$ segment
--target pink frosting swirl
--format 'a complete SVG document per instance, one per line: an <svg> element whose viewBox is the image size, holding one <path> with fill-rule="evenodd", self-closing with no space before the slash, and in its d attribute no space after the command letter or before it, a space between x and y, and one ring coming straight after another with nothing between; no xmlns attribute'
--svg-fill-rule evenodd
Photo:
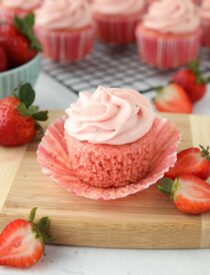
<svg viewBox="0 0 210 275"><path fill-rule="evenodd" d="M146 98L135 90L114 88L107 88L99 86L94 93L86 92L80 93L79 99L76 103L72 104L70 108L65 111L69 117L65 124L65 129L69 135L81 141L87 141L96 144L101 144L120 145L133 142L144 136L152 127L154 119L154 115L151 104L149 102Z"/></svg>
<svg viewBox="0 0 210 275"><path fill-rule="evenodd" d="M19 8L25 10L31 10L38 7L42 2L44 0L2 0L1 2L3 6L7 7L8 8L16 8L14 9Z"/></svg>
<svg viewBox="0 0 210 275"><path fill-rule="evenodd" d="M37 26L42 26L48 29L58 30L63 29L79 29L87 26L92 24L90 5L87 0L45 0L43 4L36 12L36 22Z"/></svg>
<svg viewBox="0 0 210 275"><path fill-rule="evenodd" d="M196 7L191 0L160 0L155 2L149 7L148 14L144 17L143 24L146 28L159 31L165 33L179 33L177 34L192 32L198 30L200 24L200 20L198 12Z"/></svg>
<svg viewBox="0 0 210 275"><path fill-rule="evenodd" d="M199 10L200 15L202 19L206 19L209 20L210 18L210 0L204 0L201 5L200 9Z"/></svg>
<svg viewBox="0 0 210 275"><path fill-rule="evenodd" d="M145 0L94 0L92 6L93 12L105 14L110 15L124 15L136 13L140 11L144 8L145 4Z"/></svg>

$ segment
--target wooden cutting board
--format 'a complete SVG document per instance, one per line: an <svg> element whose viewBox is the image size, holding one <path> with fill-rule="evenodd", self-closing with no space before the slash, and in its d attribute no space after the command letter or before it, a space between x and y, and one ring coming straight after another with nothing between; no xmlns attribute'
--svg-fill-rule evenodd
<svg viewBox="0 0 210 275"><path fill-rule="evenodd" d="M137 248L205 248L210 247L210 213L202 215L196 216L185 215L176 210L173 204L169 202L166 196L158 191L154 186L143 192L121 199L114 201L95 201L78 197L72 194L68 193L63 189L52 182L42 174L39 165L36 160L36 153L37 143L17 148L11 149L0 148L0 230L10 221L16 218L27 218L29 212L32 207L38 207L38 217L44 216L48 215L51 219L51 233L54 238L54 243L68 245L102 247ZM183 137L180 149L201 144L204 145L210 144L210 117L199 116L175 115L166 114L165 116L174 121L181 132ZM50 122L64 114L61 112L52 112L50 115Z"/></svg>

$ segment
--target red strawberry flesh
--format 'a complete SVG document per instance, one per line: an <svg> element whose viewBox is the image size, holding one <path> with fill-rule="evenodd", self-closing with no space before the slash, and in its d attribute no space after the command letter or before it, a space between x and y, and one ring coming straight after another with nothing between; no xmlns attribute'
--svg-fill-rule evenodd
<svg viewBox="0 0 210 275"><path fill-rule="evenodd" d="M182 175L194 175L199 177L202 179L206 180L210 175L210 160L202 155L202 151L198 148L196 147L192 147L194 148L189 148L178 153L177 157L177 161L175 164L175 166L170 169L165 175L167 177L174 179L179 176Z"/></svg>
<svg viewBox="0 0 210 275"><path fill-rule="evenodd" d="M182 87L177 84L173 83L166 86L158 90L157 96L154 99L154 103L158 111L162 112L179 113L192 113L192 104L189 99L186 93L183 89Z"/></svg>
<svg viewBox="0 0 210 275"><path fill-rule="evenodd" d="M0 236L0 265L7 265L17 267L27 267L38 261L41 257L43 253L43 244L41 240L36 238L36 233L32 229L32 224L24 220L15 220L6 227Z"/></svg>
<svg viewBox="0 0 210 275"><path fill-rule="evenodd" d="M204 181L197 177L193 176L185 175L183 175L179 177L177 185L177 189L175 191L173 195L173 199L176 206L179 210L185 213L196 214L202 213L206 212L210 210L210 186Z"/></svg>

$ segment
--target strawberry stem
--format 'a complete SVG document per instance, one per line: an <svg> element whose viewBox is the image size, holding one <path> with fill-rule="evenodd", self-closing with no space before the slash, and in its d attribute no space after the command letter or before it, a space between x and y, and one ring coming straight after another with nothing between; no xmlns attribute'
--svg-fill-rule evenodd
<svg viewBox="0 0 210 275"><path fill-rule="evenodd" d="M173 197L173 196L177 189L179 184L179 178L176 178L174 181L169 178L165 178L167 177L161 179L160 178L159 183L157 187L160 191L168 195L170 195L170 198L172 201Z"/></svg>
<svg viewBox="0 0 210 275"><path fill-rule="evenodd" d="M210 152L209 151L210 147L208 145L206 148L201 145L199 145L199 146L201 150L201 156L206 159L210 161Z"/></svg>
<svg viewBox="0 0 210 275"><path fill-rule="evenodd" d="M37 209L37 207L36 207L32 209L29 216L29 222L33 223L36 213Z"/></svg>
<svg viewBox="0 0 210 275"><path fill-rule="evenodd" d="M157 188L162 192L168 195L172 195L173 193L172 186L173 188L173 180L172 180L169 178L165 178L167 177L160 179L158 183Z"/></svg>
<svg viewBox="0 0 210 275"><path fill-rule="evenodd" d="M196 77L196 80L197 84L203 84L207 83L206 80L207 79L204 79L201 72L199 68L200 62L197 58L196 60L195 60L191 62L187 65L188 69L189 69L193 72Z"/></svg>

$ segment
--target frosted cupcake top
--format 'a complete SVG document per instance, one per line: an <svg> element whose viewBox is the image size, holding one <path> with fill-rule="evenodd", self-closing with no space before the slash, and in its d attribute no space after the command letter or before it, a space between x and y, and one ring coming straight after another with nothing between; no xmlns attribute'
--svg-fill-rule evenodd
<svg viewBox="0 0 210 275"><path fill-rule="evenodd" d="M87 141L96 144L100 144L121 145L133 142L144 136L151 128L154 120L154 115L151 104L149 102L143 95L134 90L128 89L108 88L99 86L94 93L86 92L79 93L79 98L77 102L73 104L66 111L68 118L65 124L65 131L71 136L81 141Z"/></svg>
<svg viewBox="0 0 210 275"><path fill-rule="evenodd" d="M31 10L38 7L42 2L42 0L1 0L1 4L6 7L9 8L16 8L14 9L19 8L25 10Z"/></svg>
<svg viewBox="0 0 210 275"><path fill-rule="evenodd" d="M93 3L92 8L93 12L109 15L126 15L136 13L140 11L144 8L145 4L145 0L94 0Z"/></svg>
<svg viewBox="0 0 210 275"><path fill-rule="evenodd" d="M200 9L199 10L201 17L201 18L205 19L209 19L210 21L210 0L204 0L201 5Z"/></svg>
<svg viewBox="0 0 210 275"><path fill-rule="evenodd" d="M144 17L143 24L146 28L159 31L165 33L173 33L178 34L187 33L195 31L199 28L200 22L199 14L197 9L191 0L160 0L153 3L149 8L147 15Z"/></svg>
<svg viewBox="0 0 210 275"><path fill-rule="evenodd" d="M65 29L79 29L87 26L92 24L90 5L87 0L45 0L43 4L36 12L36 23L38 26L42 26L48 29L56 30Z"/></svg>

